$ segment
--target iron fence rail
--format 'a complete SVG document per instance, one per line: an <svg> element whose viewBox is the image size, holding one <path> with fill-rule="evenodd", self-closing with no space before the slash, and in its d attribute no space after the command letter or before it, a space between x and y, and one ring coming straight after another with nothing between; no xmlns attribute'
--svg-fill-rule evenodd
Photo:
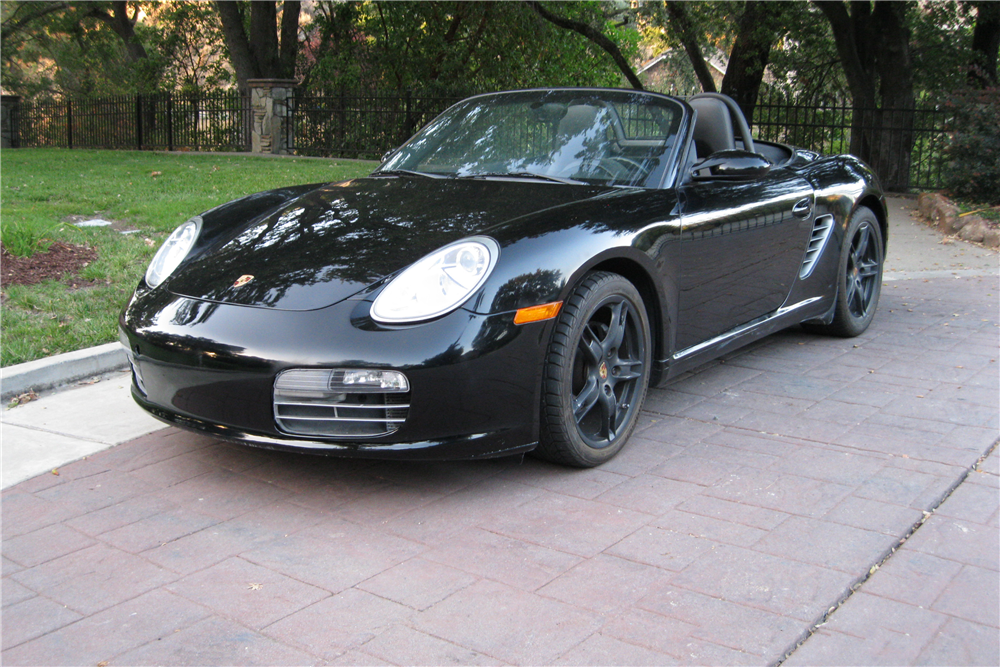
<svg viewBox="0 0 1000 667"><path fill-rule="evenodd" d="M167 94L74 99L57 103L21 103L15 108L13 122L18 131L15 146L38 147L236 151L250 151L251 108L249 98L235 92L197 97ZM416 92L340 90L321 94L298 92L286 127L288 143L299 155L378 159L455 102L469 95L468 91L426 94ZM823 153L849 153L854 112L848 99L815 104L801 104L765 90L755 106L751 125L755 138L786 143ZM863 129L885 129L885 125L905 127L913 141L908 160L909 188L933 190L942 188L946 162L945 151L954 116L940 107L924 105L912 110L862 110L865 120L857 125Z"/></svg>
<svg viewBox="0 0 1000 667"><path fill-rule="evenodd" d="M18 131L17 146L37 147L235 151L250 150L250 104L247 96L234 93L198 97L166 94L121 96L70 99L64 102L44 103L21 102L15 109Z"/></svg>
<svg viewBox="0 0 1000 667"><path fill-rule="evenodd" d="M820 104L806 105L794 102L779 94L762 93L755 106L751 126L755 138L789 144L826 154L849 153L855 111L849 99L831 100ZM862 115L858 126L861 131L881 131L897 140L905 134L911 134L913 143L908 156L909 189L933 190L944 188L944 173L947 162L946 151L949 135L955 120L953 114L938 106L924 104L912 109L863 109L856 111Z"/></svg>

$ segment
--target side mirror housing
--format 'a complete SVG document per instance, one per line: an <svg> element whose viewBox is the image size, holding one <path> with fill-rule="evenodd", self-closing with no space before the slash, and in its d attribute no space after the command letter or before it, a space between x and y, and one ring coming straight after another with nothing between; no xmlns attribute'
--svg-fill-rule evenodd
<svg viewBox="0 0 1000 667"><path fill-rule="evenodd" d="M743 150L732 149L715 152L692 167L692 178L697 181L712 180L751 180L762 177L770 171L772 163L761 155Z"/></svg>

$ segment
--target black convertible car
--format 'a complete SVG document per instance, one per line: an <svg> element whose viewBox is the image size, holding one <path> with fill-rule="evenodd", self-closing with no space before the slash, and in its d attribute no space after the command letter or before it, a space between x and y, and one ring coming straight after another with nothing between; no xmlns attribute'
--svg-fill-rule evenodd
<svg viewBox="0 0 1000 667"><path fill-rule="evenodd" d="M572 466L594 466L617 454L633 430L648 387L777 330L800 324L818 332L851 337L867 329L877 307L887 235L883 194L871 169L852 156L828 156L753 139L738 106L723 95L701 94L687 100L627 90L557 89L506 92L473 97L451 107L398 149L370 176L343 182L276 189L224 204L185 222L164 242L120 318L121 336L133 369L133 397L145 410L168 423L250 445L340 455L421 459L492 457L527 451Z"/></svg>

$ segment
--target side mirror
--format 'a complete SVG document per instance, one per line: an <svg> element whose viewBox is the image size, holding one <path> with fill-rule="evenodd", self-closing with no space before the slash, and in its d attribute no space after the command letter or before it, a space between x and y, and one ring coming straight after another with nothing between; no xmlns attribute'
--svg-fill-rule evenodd
<svg viewBox="0 0 1000 667"><path fill-rule="evenodd" d="M762 177L767 174L772 166L771 162L759 154L737 149L717 151L693 166L692 171L692 178L699 181L720 179L729 180L750 180Z"/></svg>

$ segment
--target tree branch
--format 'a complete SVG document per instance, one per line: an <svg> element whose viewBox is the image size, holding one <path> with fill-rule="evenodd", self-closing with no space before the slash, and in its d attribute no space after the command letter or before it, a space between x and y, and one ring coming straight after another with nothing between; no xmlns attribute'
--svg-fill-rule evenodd
<svg viewBox="0 0 1000 667"><path fill-rule="evenodd" d="M696 38L694 30L683 2L670 1L665 3L666 9L671 23L678 30L683 45L704 92L717 92L715 82L708 65L704 58Z"/></svg>
<svg viewBox="0 0 1000 667"><path fill-rule="evenodd" d="M538 2L534 0L526 0L526 4L540 16L558 27L576 32L589 40L598 46L611 56L619 69L634 89L643 90L643 85L615 43L602 33L586 23L573 20L553 14L546 9Z"/></svg>

